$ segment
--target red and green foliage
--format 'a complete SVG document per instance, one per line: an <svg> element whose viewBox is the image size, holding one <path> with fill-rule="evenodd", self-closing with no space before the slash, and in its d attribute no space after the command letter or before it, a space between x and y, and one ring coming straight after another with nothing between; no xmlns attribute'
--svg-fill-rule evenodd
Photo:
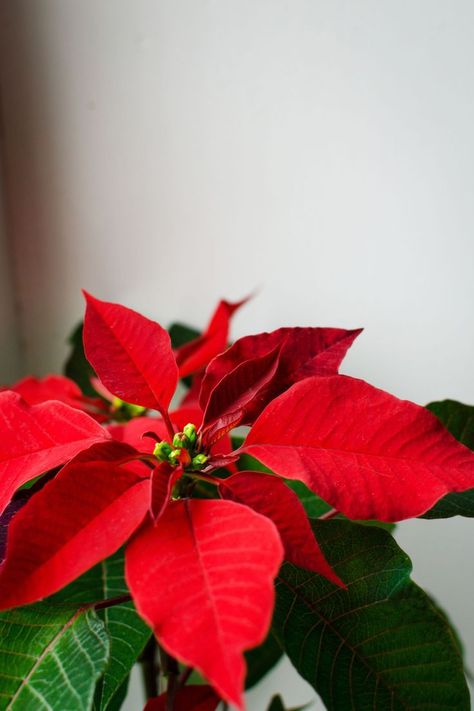
<svg viewBox="0 0 474 711"><path fill-rule="evenodd" d="M229 322L242 303L221 301L202 336L174 326L169 333L157 323L125 307L88 296L83 332L86 363L79 349L67 365L82 389L66 376L28 377L0 393L0 611L0 671L0 709L119 709L131 667L140 655L146 673L149 711L213 711L221 701L243 710L245 688L257 682L285 652L330 709L470 708L460 650L446 618L425 593L410 580L410 562L386 530L352 522L395 522L408 518L474 514L474 439L465 437L472 409L457 403L437 403L431 412L338 372L342 360L360 331L329 328L287 328L242 338L228 348ZM232 430L247 426L246 438L237 440ZM205 678L207 685L196 685L190 671ZM325 511L312 521L307 513ZM190 388L183 395L180 379Z"/></svg>

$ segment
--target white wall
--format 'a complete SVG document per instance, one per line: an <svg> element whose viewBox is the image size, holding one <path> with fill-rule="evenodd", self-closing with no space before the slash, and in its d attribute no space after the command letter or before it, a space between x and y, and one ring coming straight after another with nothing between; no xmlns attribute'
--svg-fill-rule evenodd
<svg viewBox="0 0 474 711"><path fill-rule="evenodd" d="M260 295L236 318L234 335L289 324L365 326L367 330L348 357L345 370L419 403L448 396L474 403L473 355L474 161L474 6L469 0L325 0L80 0L4 0L1 10L2 83L10 208L28 368L41 372L60 366L64 337L82 309L79 287L83 286L103 298L119 300L165 322L179 318L201 326L218 296L239 297L260 286ZM474 663L474 618L472 606L472 522L456 521L438 523L405 523L399 538L416 562L416 579L437 594L464 630L470 659Z"/></svg>
<svg viewBox="0 0 474 711"><path fill-rule="evenodd" d="M20 354L19 341L20 337L17 305L15 300L14 285L12 277L12 264L10 246L7 240L6 218L3 194L3 177L1 170L2 137L0 132L0 387L11 382L21 375L24 366ZM1 102L0 104L0 121L1 119Z"/></svg>

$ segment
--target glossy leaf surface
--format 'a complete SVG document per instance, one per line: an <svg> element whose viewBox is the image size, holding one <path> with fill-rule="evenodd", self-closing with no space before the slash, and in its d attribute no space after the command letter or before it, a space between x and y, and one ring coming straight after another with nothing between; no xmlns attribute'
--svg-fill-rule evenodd
<svg viewBox="0 0 474 711"><path fill-rule="evenodd" d="M6 559L0 570L0 609L21 605L38 600L55 592L104 558L114 553L140 524L146 514L149 503L149 481L111 461L71 462L18 512L9 526Z"/></svg>
<svg viewBox="0 0 474 711"><path fill-rule="evenodd" d="M254 425L243 445L243 451L253 456L282 477L302 480L311 490L351 519L377 519L383 521L396 521L422 514L446 493L470 489L474 484L474 454L455 440L432 413L412 403L400 400L362 381L343 376L309 378L295 385L268 406Z"/></svg>
<svg viewBox="0 0 474 711"><path fill-rule="evenodd" d="M139 612L153 628L160 643L171 655L201 672L221 697L241 708L245 669L242 651L261 643L267 634L273 603L273 580L284 554L276 528L269 520L246 507L229 501L191 499L172 503L157 523L142 530L129 544L126 554L126 578Z"/></svg>
<svg viewBox="0 0 474 711"><path fill-rule="evenodd" d="M108 639L103 624L93 611L81 612L75 607L54 607L43 603L16 610L0 613L0 709L11 711L49 711L53 710L86 711L91 708L95 686L107 663L109 648Z"/></svg>
<svg viewBox="0 0 474 711"><path fill-rule="evenodd" d="M352 709L356 711L403 711L420 708L469 711L469 694L463 672L463 663L457 644L445 619L422 590L410 580L411 565L408 558L388 534L380 529L342 521L315 522L312 527L329 561L348 585L348 591L335 588L322 578L287 564L283 566L277 581L277 601L273 629L284 649L299 672L320 694L328 710Z"/></svg>
<svg viewBox="0 0 474 711"><path fill-rule="evenodd" d="M343 583L328 564L314 537L303 506L294 492L290 490L282 480L276 477L257 472L243 471L228 478L218 488L223 497L248 506L273 521L278 530L285 549L285 560L322 575L337 585L343 585Z"/></svg>
<svg viewBox="0 0 474 711"><path fill-rule="evenodd" d="M97 617L102 620L109 642L109 657L103 675L97 684L94 697L94 711L111 711L119 700L122 686L151 634L151 630L138 615L132 602L128 602L97 610ZM124 577L124 552L120 550L91 569L47 601L49 603L65 602L79 606L106 599L117 598L128 593Z"/></svg>
<svg viewBox="0 0 474 711"><path fill-rule="evenodd" d="M0 392L0 513L4 510L16 490L27 481L67 461L79 452L95 443L109 438L107 432L86 414L59 402L51 402L30 406L25 403L18 394L8 391Z"/></svg>
<svg viewBox="0 0 474 711"><path fill-rule="evenodd" d="M87 307L84 325L84 343L86 355L101 381L112 393L127 402L164 412L167 410L178 380L178 369L172 352L169 334L159 324L123 306L99 300L86 294Z"/></svg>

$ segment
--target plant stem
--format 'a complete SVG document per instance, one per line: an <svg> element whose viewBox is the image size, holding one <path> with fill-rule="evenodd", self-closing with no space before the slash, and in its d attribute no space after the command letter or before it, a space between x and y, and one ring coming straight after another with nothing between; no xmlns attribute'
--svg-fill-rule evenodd
<svg viewBox="0 0 474 711"><path fill-rule="evenodd" d="M339 513L340 512L336 509L332 508L326 512L320 516L319 515L319 520L327 520L332 518L338 515Z"/></svg>
<svg viewBox="0 0 474 711"><path fill-rule="evenodd" d="M157 644L155 639L152 635L139 659L139 661L142 667L142 674L145 690L146 698L149 699L159 695L160 691L158 681L158 677L160 669L157 663Z"/></svg>
<svg viewBox="0 0 474 711"><path fill-rule="evenodd" d="M161 671L162 674L167 677L167 694L165 711L173 711L176 692L178 688L177 682L179 674L179 669L177 661L161 647L159 647Z"/></svg>
<svg viewBox="0 0 474 711"><path fill-rule="evenodd" d="M130 594L125 594L123 595L106 599L99 602L93 603L90 607L96 608L96 610L108 608L116 605L125 603L129 602L133 599Z"/></svg>
<svg viewBox="0 0 474 711"><path fill-rule="evenodd" d="M186 667L181 673L178 678L177 681L178 688L184 687L186 683L191 675L193 671L193 667Z"/></svg>
<svg viewBox="0 0 474 711"><path fill-rule="evenodd" d="M166 411L161 412L161 413L166 426L171 442L173 439L175 434L175 430L171 421L169 415L167 411Z"/></svg>

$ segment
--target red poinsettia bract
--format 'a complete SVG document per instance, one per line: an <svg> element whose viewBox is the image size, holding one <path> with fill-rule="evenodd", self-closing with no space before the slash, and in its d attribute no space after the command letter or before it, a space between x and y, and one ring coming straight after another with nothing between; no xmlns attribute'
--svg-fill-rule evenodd
<svg viewBox="0 0 474 711"><path fill-rule="evenodd" d="M298 478L336 509L352 518L394 521L424 513L444 494L474 487L474 455L450 436L431 413L411 403L402 401L359 380L337 374L340 362L359 331L314 328L284 329L242 338L225 351L229 318L237 306L222 301L206 333L186 348L173 352L167 332L156 323L125 307L87 296L84 338L86 355L104 387L115 397L159 414L137 418L124 425L101 425L97 420L104 412L95 402L86 401L64 381L26 381L14 391L0 392L0 509L5 510L18 487L35 477L62 466L13 516L9 526L5 560L0 569L0 609L26 604L50 595L126 544L126 579L138 612L150 624L163 648L180 661L200 671L220 697L242 709L245 666L242 652L264 640L270 623L274 597L273 582L283 558L343 586L343 582L325 560L297 496L284 481ZM180 376L199 372L200 391L175 410L169 408ZM241 454L250 454L272 472L238 471L234 465ZM229 430L243 423L251 428L240 449L231 451ZM202 697L202 709L215 708L217 698L212 690ZM177 699L185 707L188 697L203 694L189 689ZM59 399L42 403L42 392L53 394L57 386ZM150 702L150 708L163 708L163 697Z"/></svg>

